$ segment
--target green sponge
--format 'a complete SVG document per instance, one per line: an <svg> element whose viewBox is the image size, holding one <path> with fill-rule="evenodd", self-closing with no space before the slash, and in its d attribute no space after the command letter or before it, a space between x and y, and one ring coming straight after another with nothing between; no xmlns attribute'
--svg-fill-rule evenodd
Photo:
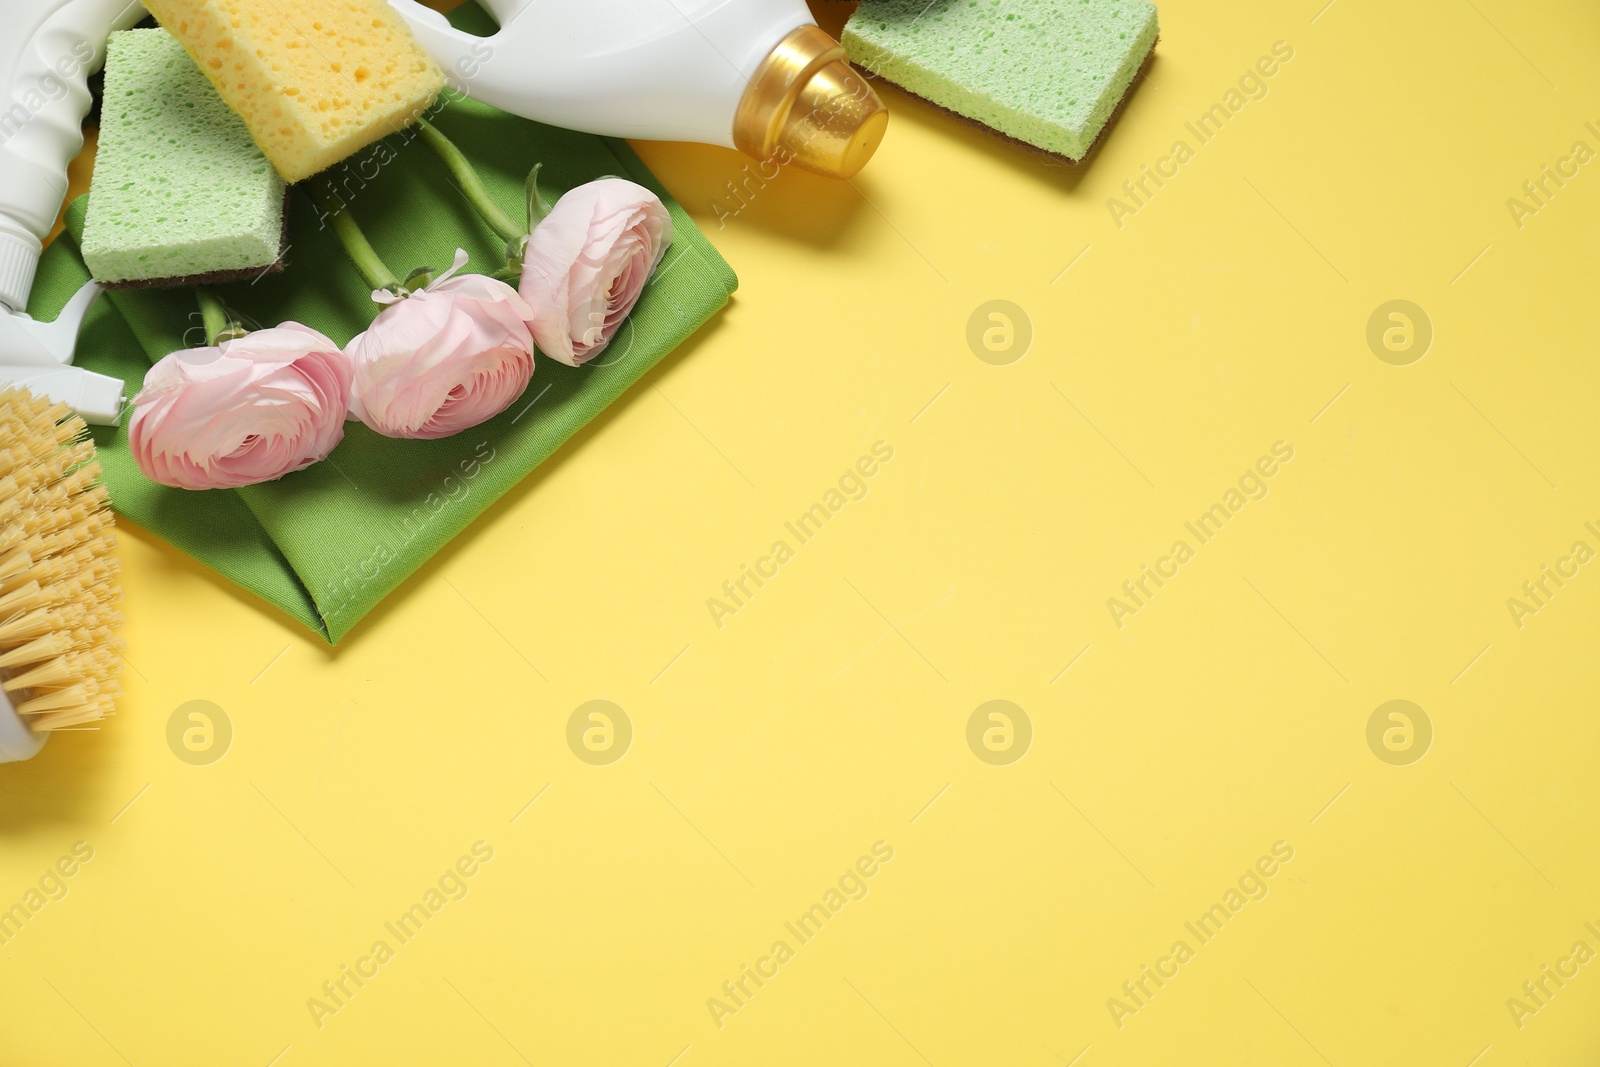
<svg viewBox="0 0 1600 1067"><path fill-rule="evenodd" d="M285 185L252 139L243 121L231 111L179 42L162 29L115 32L108 45L100 137L81 249L93 277L109 287L162 284L188 284L252 277L281 262L285 228Z"/></svg>
<svg viewBox="0 0 1600 1067"><path fill-rule="evenodd" d="M1086 155L1106 125L1156 41L1159 31L1156 7L1144 0L864 0L846 25L842 40L854 63L864 69L956 113L1039 148L1078 161Z"/></svg>

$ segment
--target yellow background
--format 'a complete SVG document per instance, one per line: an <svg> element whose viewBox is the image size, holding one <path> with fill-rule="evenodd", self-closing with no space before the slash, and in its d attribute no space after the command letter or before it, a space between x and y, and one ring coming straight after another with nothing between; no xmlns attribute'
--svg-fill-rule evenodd
<svg viewBox="0 0 1600 1067"><path fill-rule="evenodd" d="M0 768L0 908L11 904L80 839L95 856L0 953L4 1064L735 1064L1581 1064L1600 1054L1600 963L1589 963L1519 1029L1505 1003L1600 924L1596 703L1600 565L1589 564L1519 629L1506 603L1600 521L1594 307L1600 165L1591 164L1518 229L1505 202L1600 124L1600 12L1578 0L1164 4L1158 57L1095 158L1078 168L1040 157L888 89L891 130L874 163L850 184L785 171L718 227L744 159L710 147L638 145L741 276L729 309L412 579L337 650L126 524L127 696L101 732L60 736L32 763ZM1294 460L1120 630L1105 604L1279 440ZM495 857L337 1013L316 1026L306 1004L480 839ZM895 458L720 629L706 604L880 440ZM572 710L601 697L626 709L632 748L609 767L581 763L565 740ZM1367 347L1368 316L1394 298L1423 307L1436 335L1421 361L1394 367ZM1392 698L1419 704L1435 731L1424 759L1394 767L1367 747L1368 717ZM191 767L167 747L168 717L191 699L223 708L235 737L219 763ZM980 762L965 737L975 707L1012 700L1033 723L1031 749L1008 767ZM993 298L1024 308L1034 340L1019 362L991 366L967 347L968 317ZM808 945L784 930L880 839L895 855ZM1209 945L1184 930L1280 840L1295 853ZM1208 145L1184 130L1280 40L1295 54ZM1119 229L1106 201L1182 137L1196 156ZM719 1029L706 1002L782 938L796 955ZM1119 1029L1106 1003L1181 938L1196 955Z"/></svg>

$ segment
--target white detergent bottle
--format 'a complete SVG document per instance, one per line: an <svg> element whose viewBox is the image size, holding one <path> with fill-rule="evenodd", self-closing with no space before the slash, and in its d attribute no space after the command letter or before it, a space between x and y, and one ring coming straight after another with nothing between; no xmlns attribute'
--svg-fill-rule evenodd
<svg viewBox="0 0 1600 1067"><path fill-rule="evenodd" d="M757 159L796 164L822 174L847 178L860 171L881 142L888 112L864 78L850 67L842 47L815 25L803 0L479 0L500 22L499 33L484 39L452 29L444 16L412 0L389 0L457 89L482 102L537 121L598 134L656 140L688 140L737 148Z"/></svg>
<svg viewBox="0 0 1600 1067"><path fill-rule="evenodd" d="M0 0L0 149L0 384L17 384L69 405L90 423L116 424L122 408L123 382L70 365L83 317L99 289L91 283L83 287L53 323L35 322L25 312L44 238L52 230L67 190L67 166L82 147L81 124L91 102L86 80L103 62L109 33L135 24L146 14L137 0Z"/></svg>

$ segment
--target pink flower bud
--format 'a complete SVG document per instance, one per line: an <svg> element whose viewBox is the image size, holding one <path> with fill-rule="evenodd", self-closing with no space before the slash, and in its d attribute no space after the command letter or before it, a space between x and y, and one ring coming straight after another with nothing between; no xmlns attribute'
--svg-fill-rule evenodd
<svg viewBox="0 0 1600 1067"><path fill-rule="evenodd" d="M213 346L170 353L151 368L134 403L128 431L131 450L140 469L156 483L187 489L230 488L273 480L325 458L343 438L345 409L351 382L351 364L330 339L298 323L291 322Z"/></svg>
<svg viewBox="0 0 1600 1067"><path fill-rule="evenodd" d="M502 412L526 389L534 369L532 338L526 323L532 311L509 285L479 274L450 277L451 271L424 290L398 299L376 292L373 298L393 300L366 332L354 338L346 350L354 368L354 383L349 402L350 415L388 437L432 439L447 436L479 424ZM465 263L465 254L458 252L457 269Z"/></svg>
<svg viewBox="0 0 1600 1067"><path fill-rule="evenodd" d="M583 185L566 193L533 231L525 252L520 294L534 310L530 328L541 351L562 363L576 367L603 351L638 300L645 285L674 237L670 215L656 194L633 182L611 177Z"/></svg>

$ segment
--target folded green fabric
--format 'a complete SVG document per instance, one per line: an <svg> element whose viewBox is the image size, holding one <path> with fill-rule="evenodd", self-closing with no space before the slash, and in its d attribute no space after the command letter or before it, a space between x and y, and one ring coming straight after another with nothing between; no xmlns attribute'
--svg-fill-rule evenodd
<svg viewBox="0 0 1600 1067"><path fill-rule="evenodd" d="M436 552L727 303L738 282L733 272L624 142L543 126L458 97L433 119L476 166L497 202L520 219L524 178L535 162L544 162L540 185L552 196L605 174L626 177L660 194L673 216L675 240L623 331L593 365L572 369L540 355L528 392L496 419L451 438L429 441L386 439L353 422L330 459L275 482L243 489L191 492L154 485L137 469L128 447L126 426L94 430L114 509L335 642ZM415 266L448 267L458 246L473 257L468 270L492 274L504 261L503 246L455 190L438 158L410 132L396 135L329 172L385 262L402 276ZM291 199L288 266L283 273L218 288L227 303L264 327L293 319L344 344L367 327L379 309L304 191ZM173 350L204 343L192 290L113 291L97 302L79 339L78 364L126 379L131 396L151 364ZM68 209L67 230L42 259L29 309L37 319L53 319L88 275L77 249L87 200L81 198ZM470 3L450 15L453 23L472 32L493 32L487 15Z"/></svg>

